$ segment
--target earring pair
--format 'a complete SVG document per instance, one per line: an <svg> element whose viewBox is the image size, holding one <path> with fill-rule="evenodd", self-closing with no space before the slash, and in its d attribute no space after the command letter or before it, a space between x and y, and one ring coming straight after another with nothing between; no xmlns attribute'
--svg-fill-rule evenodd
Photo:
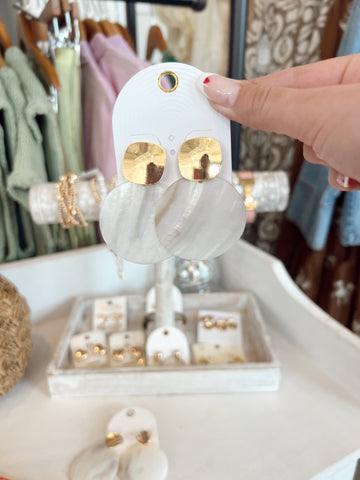
<svg viewBox="0 0 360 480"><path fill-rule="evenodd" d="M145 355L144 348L140 347L136 347L128 344L123 348L119 348L112 351L112 359L123 366L135 365L136 366L145 366Z"/></svg>
<svg viewBox="0 0 360 480"><path fill-rule="evenodd" d="M214 139L206 137L198 137L187 140L181 144L178 154L178 166L181 177L168 186L163 179L167 160L165 150L159 145L148 142L135 142L126 149L122 162L122 172L125 182L119 185L110 192L103 205L100 217L100 225L105 241L116 255L134 263L157 263L171 256L195 260L213 258L225 252L241 235L245 226L245 209L242 198L231 183L219 176L222 165L221 145ZM170 150L169 159L176 154L175 148Z"/></svg>
<svg viewBox="0 0 360 480"><path fill-rule="evenodd" d="M235 329L236 329L238 325L236 321L233 317L221 318L217 318L211 315L204 315L206 316L202 316L199 320L200 322L204 327L205 328L209 330L215 328L220 330Z"/></svg>
<svg viewBox="0 0 360 480"><path fill-rule="evenodd" d="M74 354L74 358L76 362L82 362L87 360L91 358L94 359L106 356L107 352L107 347L104 345L100 344L90 345L89 349L82 349L80 348L76 350Z"/></svg>
<svg viewBox="0 0 360 480"><path fill-rule="evenodd" d="M178 165L181 176L186 180L197 181L203 181L213 179L219 174L222 163L222 154L220 145L217 140L207 137L198 137L187 140L181 144L178 154ZM159 145L149 142L135 142L127 147L123 158L122 169L125 179L133 183L141 185L154 185L160 181L164 173L167 159L165 149ZM175 150L171 150L170 154L174 155Z"/></svg>
<svg viewBox="0 0 360 480"><path fill-rule="evenodd" d="M170 356L165 357L163 352L162 351L158 351L154 353L153 359L155 364L165 366L177 365L181 365L185 364L185 363L182 357L180 350L173 350Z"/></svg>

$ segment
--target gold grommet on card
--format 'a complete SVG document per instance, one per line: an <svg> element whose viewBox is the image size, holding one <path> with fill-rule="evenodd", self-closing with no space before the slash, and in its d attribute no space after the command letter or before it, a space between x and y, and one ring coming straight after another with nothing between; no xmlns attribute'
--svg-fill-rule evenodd
<svg viewBox="0 0 360 480"><path fill-rule="evenodd" d="M164 71L159 75L158 80L158 85L161 90L167 93L170 93L174 91L178 87L179 81L178 77L175 72L171 71Z"/></svg>

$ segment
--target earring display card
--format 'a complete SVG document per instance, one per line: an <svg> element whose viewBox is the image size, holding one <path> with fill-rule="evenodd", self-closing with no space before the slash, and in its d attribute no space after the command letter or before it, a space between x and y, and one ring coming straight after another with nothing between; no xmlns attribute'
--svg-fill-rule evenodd
<svg viewBox="0 0 360 480"><path fill-rule="evenodd" d="M76 300L67 325L47 372L50 394L54 396L137 395L246 392L251 391L273 391L279 388L281 373L280 365L272 349L270 339L266 331L265 324L255 298L252 294L245 292L219 292L205 295L199 294L185 294L183 297L186 322L181 328L192 348L190 363L174 362L170 365L140 365L116 366L111 361L98 368L88 368L74 367L71 339L79 335L83 335L92 329L94 298L80 297ZM198 339L198 321L199 311L214 311L226 313L228 318L234 319L234 313L241 319L242 345L216 347L212 342L199 344ZM127 296L127 331L136 336L138 331L143 331L144 318L146 314L146 296L138 295Z"/></svg>
<svg viewBox="0 0 360 480"><path fill-rule="evenodd" d="M106 332L125 331L127 326L126 296L117 296L113 297L98 298L94 301L93 310L93 328L106 331Z"/></svg>
<svg viewBox="0 0 360 480"><path fill-rule="evenodd" d="M193 353L194 363L201 365L208 364L221 364L240 363L245 362L245 358L241 347L234 345L223 345L215 344L200 343L192 345L192 349Z"/></svg>
<svg viewBox="0 0 360 480"><path fill-rule="evenodd" d="M107 362L107 355L106 336L104 332L94 330L85 332L72 336L70 340L70 347L72 355L73 363L76 368L91 368L104 366Z"/></svg>
<svg viewBox="0 0 360 480"><path fill-rule="evenodd" d="M143 330L134 330L136 331L131 331L119 333L114 333L109 336L110 358L110 364L112 367L133 366L144 366L145 362L145 334Z"/></svg>
<svg viewBox="0 0 360 480"><path fill-rule="evenodd" d="M206 343L224 345L237 346L239 347L243 345L242 332L241 314L238 312L232 312L208 310L201 310L198 315L197 336L197 341L200 343Z"/></svg>

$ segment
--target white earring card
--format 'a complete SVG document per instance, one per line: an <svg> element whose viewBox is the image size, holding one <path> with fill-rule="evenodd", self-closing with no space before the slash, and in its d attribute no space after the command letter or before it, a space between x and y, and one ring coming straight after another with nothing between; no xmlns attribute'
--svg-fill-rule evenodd
<svg viewBox="0 0 360 480"><path fill-rule="evenodd" d="M77 335L81 335L91 329L94 299L82 296L76 300L66 328L48 370L48 385L52 396L147 395L244 392L255 391L273 391L279 388L281 373L280 365L273 351L259 307L255 298L250 292L219 292L206 295L198 294L184 294L183 301L186 324L177 326L187 338L191 353L189 362L178 361L181 356L186 360L188 353L183 353L183 343L175 342L174 349L166 350L166 356L173 356L170 362L153 362L149 365L116 366L110 362L100 368L82 369L74 367L70 346L71 338ZM233 324L235 312L241 317L242 344L236 346L222 345L220 350L211 343L198 343L197 334L199 311L215 311L227 313L228 323ZM144 331L144 318L146 314L146 295L129 295L127 299L128 331L132 332L134 343L138 343L145 338L136 332ZM117 344L120 349L126 345L125 332L114 333ZM148 353L153 357L160 349L153 350L149 342ZM134 347L140 351L139 345ZM114 346L111 342L110 350Z"/></svg>
<svg viewBox="0 0 360 480"><path fill-rule="evenodd" d="M151 66L139 72L130 79L118 95L113 113L113 131L117 170L117 184L104 200L100 215L100 226L105 242L117 256L134 263L153 264L174 256L192 260L202 260L216 257L227 251L242 235L246 222L246 214L243 199L232 183L230 121L213 109L197 87L197 82L202 72L194 67L179 63L165 63Z"/></svg>

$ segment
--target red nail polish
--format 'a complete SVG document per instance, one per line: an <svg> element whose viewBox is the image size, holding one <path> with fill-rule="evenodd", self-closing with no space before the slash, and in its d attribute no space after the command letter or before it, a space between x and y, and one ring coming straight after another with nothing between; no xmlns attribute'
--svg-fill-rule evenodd
<svg viewBox="0 0 360 480"><path fill-rule="evenodd" d="M360 183L355 180L351 178L349 178L348 187L349 188L353 189L358 187Z"/></svg>
<svg viewBox="0 0 360 480"><path fill-rule="evenodd" d="M203 84L208 84L210 82L210 78L208 77L206 77L203 82Z"/></svg>

